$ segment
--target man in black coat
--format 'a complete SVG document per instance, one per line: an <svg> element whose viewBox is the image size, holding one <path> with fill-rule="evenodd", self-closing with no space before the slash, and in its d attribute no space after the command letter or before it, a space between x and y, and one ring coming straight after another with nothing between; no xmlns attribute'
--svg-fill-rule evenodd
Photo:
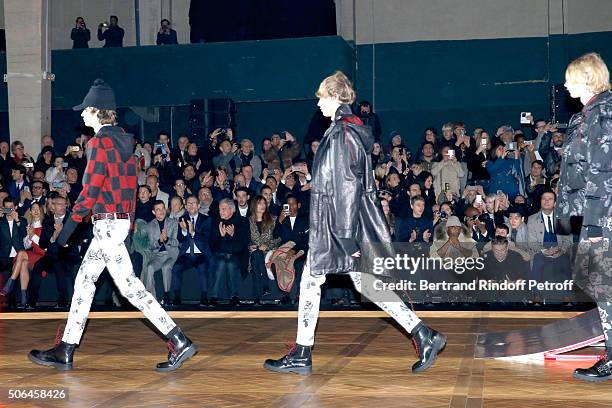
<svg viewBox="0 0 612 408"><path fill-rule="evenodd" d="M359 292L363 290L364 294L372 298L370 284L362 284L362 275L358 259L361 255L359 244L378 243L376 247L367 245L375 251L374 257L395 257L390 249L391 237L376 191L370 157L374 139L371 132L351 110L350 105L354 102L355 94L350 81L343 73L338 71L321 83L317 92L319 99L318 105L325 116L332 118L332 124L321 141L312 168L309 231L309 251L301 282L298 316L298 329L296 345L289 353L279 359L267 359L264 364L265 369L277 372L312 373L311 349L313 345L321 296L321 285L325 282L327 274L348 274ZM385 291L385 301L375 302L413 337L419 358L412 368L413 372L422 372L431 366L446 343L446 337L425 325L403 302L397 294L391 291Z"/></svg>
<svg viewBox="0 0 612 408"><path fill-rule="evenodd" d="M220 220L214 222L212 226L212 235L211 244L214 254L214 283L211 295L211 303L215 304L217 298L226 285L228 287L231 298L231 302L235 305L239 305L239 289L241 281L241 275L242 261L248 252L248 246L250 242L250 228L248 219L240 215L236 209L234 201L229 199L222 199L219 203L219 208Z"/></svg>
<svg viewBox="0 0 612 408"><path fill-rule="evenodd" d="M70 274L72 270L80 261L79 244L80 234L76 233L72 235L66 247L59 246L56 241L59 234L70 216L67 212L67 208L68 202L66 198L59 196L53 199L53 214L48 215L42 222L42 228L39 246L46 251L45 255L33 270L30 285L30 301L34 306L39 296L41 272L44 270L55 275L58 293L57 308L64 308L68 306L68 297L67 278Z"/></svg>

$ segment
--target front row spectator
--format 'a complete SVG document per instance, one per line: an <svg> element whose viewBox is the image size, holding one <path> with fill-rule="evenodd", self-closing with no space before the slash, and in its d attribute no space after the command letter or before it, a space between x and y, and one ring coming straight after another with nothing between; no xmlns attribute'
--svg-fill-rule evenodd
<svg viewBox="0 0 612 408"><path fill-rule="evenodd" d="M177 237L178 225L177 221L166 216L166 208L163 201L157 199L153 206L153 213L155 217L147 226L148 234L149 248L151 252L148 263L145 270L143 270L144 277L142 279L146 289L156 298L156 293L154 275L156 271L161 269L163 282L164 292L163 301L166 305L169 301L169 295L172 279L172 269L178 257L179 252L178 248L179 244Z"/></svg>
<svg viewBox="0 0 612 408"><path fill-rule="evenodd" d="M0 221L0 272L7 270L11 270L11 275L0 292L0 296L6 297L11 294L17 277L20 277L21 287L21 304L24 308L27 303L27 282L29 278L27 270L27 262L28 258L24 246L24 239L26 235L26 221L17 214L16 207L16 200L8 197L3 199L2 214ZM23 270L24 266L26 270L24 274Z"/></svg>
<svg viewBox="0 0 612 408"><path fill-rule="evenodd" d="M267 200L261 196L256 196L251 203L249 222L250 230L250 243L249 250L250 254L249 263L249 270L253 278L253 287L255 304L260 304L260 297L270 293L266 268L265 259L267 253L274 250L278 245L280 239L274 238L273 234L276 220L276 216L271 216L268 210Z"/></svg>
<svg viewBox="0 0 612 408"><path fill-rule="evenodd" d="M73 233L66 247L62 247L57 244L56 240L65 223L70 217L67 211L67 207L68 203L66 198L59 195L52 200L52 205L53 214L47 217L43 220L40 240L39 244L42 249L46 250L46 254L42 261L38 261L44 263L32 273L31 292L31 300L34 305L38 297L38 293L40 285L40 275L43 269L48 272L55 274L58 293L58 299L57 308L64 308L68 306L68 299L67 278L74 267L80 263L80 255L78 246L80 243L80 231Z"/></svg>
<svg viewBox="0 0 612 408"><path fill-rule="evenodd" d="M173 302L177 305L181 303L181 293L183 278L183 273L190 268L195 268L198 273L200 285L200 306L208 306L208 290L209 272L211 268L211 262L212 256L209 243L211 236L211 232L214 228L211 218L199 212L199 205L198 198L194 196L189 196L186 201L187 211L179 220L180 231L178 233L178 239L180 243L179 255L177 260L172 269L172 290L174 293L174 298Z"/></svg>
<svg viewBox="0 0 612 408"><path fill-rule="evenodd" d="M227 286L231 298L231 302L235 305L239 305L239 291L241 280L241 257L247 253L250 240L250 232L248 220L240 215L236 210L236 206L233 200L229 199L222 199L219 203L219 207L220 221L212 226L212 235L211 242L214 253L214 266L215 264L214 282L211 302L216 303L216 299Z"/></svg>

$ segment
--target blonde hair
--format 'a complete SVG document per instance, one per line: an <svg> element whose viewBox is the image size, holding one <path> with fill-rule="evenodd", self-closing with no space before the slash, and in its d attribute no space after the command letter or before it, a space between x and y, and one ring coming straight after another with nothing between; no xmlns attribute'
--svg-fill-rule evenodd
<svg viewBox="0 0 612 408"><path fill-rule="evenodd" d="M355 101L356 95L351 82L345 74L340 71L336 71L333 75L326 77L321 83L315 95L320 98L329 97L338 97L339 101L344 104L351 104Z"/></svg>
<svg viewBox="0 0 612 408"><path fill-rule="evenodd" d="M569 64L566 70L565 75L566 82L584 84L593 94L598 94L611 89L610 80L610 76L608 68L599 54L594 53L588 53L576 59Z"/></svg>

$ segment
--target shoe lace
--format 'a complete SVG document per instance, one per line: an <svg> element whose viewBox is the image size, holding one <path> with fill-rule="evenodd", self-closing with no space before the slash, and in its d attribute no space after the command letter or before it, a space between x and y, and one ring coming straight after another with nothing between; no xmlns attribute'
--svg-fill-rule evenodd
<svg viewBox="0 0 612 408"><path fill-rule="evenodd" d="M415 348L416 352L418 358L421 358L420 353L419 345L414 336L413 337L412 335L411 340Z"/></svg>
<svg viewBox="0 0 612 408"><path fill-rule="evenodd" d="M285 342L286 352L287 356L288 355L294 354L292 353L295 352L297 348L297 343L294 341L287 341L289 342Z"/></svg>
<svg viewBox="0 0 612 408"><path fill-rule="evenodd" d="M63 333L65 326L65 325L60 323L60 324L57 325L56 333L55 342L54 346L58 346L61 342L62 341Z"/></svg>

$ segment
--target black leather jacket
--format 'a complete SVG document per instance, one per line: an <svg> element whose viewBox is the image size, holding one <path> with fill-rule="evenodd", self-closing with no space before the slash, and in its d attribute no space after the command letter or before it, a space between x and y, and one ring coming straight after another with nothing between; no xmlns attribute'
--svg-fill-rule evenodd
<svg viewBox="0 0 612 408"><path fill-rule="evenodd" d="M360 119L352 113L349 105L340 105L332 122L321 141L314 159L312 169L310 212L309 256L311 275L315 276L331 273L346 273L354 271L368 272L361 269L359 260L350 256L358 249L362 249L366 242L378 242L391 243L391 237L376 193L370 155L374 141L370 128L363 125Z"/></svg>

